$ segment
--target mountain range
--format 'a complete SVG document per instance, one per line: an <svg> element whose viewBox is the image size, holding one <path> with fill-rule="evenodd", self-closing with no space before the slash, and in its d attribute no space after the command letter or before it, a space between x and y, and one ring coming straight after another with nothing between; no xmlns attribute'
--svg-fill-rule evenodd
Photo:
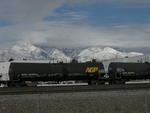
<svg viewBox="0 0 150 113"><path fill-rule="evenodd" d="M125 58L137 56L144 55L143 53L133 52L122 52L113 48L109 47L101 47L97 46L80 48L81 47L75 48L64 48L48 47L40 46L27 43L22 43L24 44L19 44L15 45L10 48L6 49L0 49L0 60L2 61L6 61L12 58L12 59L19 60L49 60L53 62L69 62L73 59L76 59L81 62L91 61L93 59L97 59L95 60L102 61L112 59L121 58Z"/></svg>

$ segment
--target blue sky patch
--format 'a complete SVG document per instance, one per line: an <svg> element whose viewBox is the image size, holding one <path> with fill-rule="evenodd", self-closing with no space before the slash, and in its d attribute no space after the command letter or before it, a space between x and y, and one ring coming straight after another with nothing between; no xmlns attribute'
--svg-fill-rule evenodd
<svg viewBox="0 0 150 113"><path fill-rule="evenodd" d="M0 27L4 27L14 25L12 23L7 21L1 20L0 21Z"/></svg>
<svg viewBox="0 0 150 113"><path fill-rule="evenodd" d="M43 19L45 21L60 21L66 19L74 19L74 17L75 15L66 15L72 12L76 13L76 17L77 16L80 17L81 15L81 20L79 19L76 20L81 21L85 21L93 25L99 26L102 25L111 25L134 24L143 24L150 23L150 8L148 7L139 7L141 8L135 7L126 7L122 4L106 3L101 3L97 4L80 4L71 6L67 4L59 8L54 11L55 16L48 16Z"/></svg>

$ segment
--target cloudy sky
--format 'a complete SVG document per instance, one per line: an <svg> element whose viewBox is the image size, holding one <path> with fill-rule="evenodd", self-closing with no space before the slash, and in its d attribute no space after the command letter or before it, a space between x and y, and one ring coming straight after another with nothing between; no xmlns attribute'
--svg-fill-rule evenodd
<svg viewBox="0 0 150 113"><path fill-rule="evenodd" d="M88 46L98 45L103 46L110 46L130 48L150 48L150 0L0 0L0 48L10 47L17 43L26 43L24 42L35 44L49 46L67 47Z"/></svg>

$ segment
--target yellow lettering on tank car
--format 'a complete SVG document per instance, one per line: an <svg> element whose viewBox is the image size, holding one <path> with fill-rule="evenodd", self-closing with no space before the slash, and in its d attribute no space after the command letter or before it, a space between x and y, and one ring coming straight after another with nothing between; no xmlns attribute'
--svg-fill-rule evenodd
<svg viewBox="0 0 150 113"><path fill-rule="evenodd" d="M93 73L98 71L100 69L97 67L87 67L85 71L87 73Z"/></svg>

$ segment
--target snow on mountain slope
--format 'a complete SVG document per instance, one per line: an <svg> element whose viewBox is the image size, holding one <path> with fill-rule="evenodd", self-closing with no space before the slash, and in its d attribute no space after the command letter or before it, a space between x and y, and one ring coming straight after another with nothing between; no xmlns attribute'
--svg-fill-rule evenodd
<svg viewBox="0 0 150 113"><path fill-rule="evenodd" d="M0 53L0 60L6 60L8 56L5 54L8 54L8 50L2 50L1 48Z"/></svg>
<svg viewBox="0 0 150 113"><path fill-rule="evenodd" d="M103 48L97 47L90 47L92 48L88 48L82 51L78 56L78 60L83 62L90 61L93 59L97 59L99 61L110 59L114 59L126 57L131 57L140 55L144 55L141 53L133 53L135 52L129 53L121 52L111 48L107 47Z"/></svg>
<svg viewBox="0 0 150 113"><path fill-rule="evenodd" d="M22 58L29 59L45 59L46 57L46 52L40 48L37 47L33 45L26 43L22 44L21 44L13 46L11 50Z"/></svg>
<svg viewBox="0 0 150 113"><path fill-rule="evenodd" d="M125 53L129 56L128 57L140 56L145 54L142 53L134 52Z"/></svg>
<svg viewBox="0 0 150 113"><path fill-rule="evenodd" d="M7 61L12 58L16 58L18 55L9 49L4 49L6 50L0 50L0 61Z"/></svg>
<svg viewBox="0 0 150 113"><path fill-rule="evenodd" d="M71 60L71 59L75 58L81 62L90 61L93 59L98 59L96 60L101 61L111 59L116 59L126 57L131 57L136 56L143 55L142 53L138 53L132 52L129 53L121 52L109 47L101 47L79 48L62 48L50 47L46 47L46 49L39 46L34 45L26 43L22 44L15 45L11 48L3 50L2 48L0 51L0 60L3 61L9 60L11 58L18 60L26 59L29 60L48 60L54 62L59 62L61 61L66 62L70 62Z"/></svg>
<svg viewBox="0 0 150 113"><path fill-rule="evenodd" d="M48 53L48 56L50 59L51 60L54 62L70 62L71 60L71 58L67 56L61 51L57 49L54 49Z"/></svg>
<svg viewBox="0 0 150 113"><path fill-rule="evenodd" d="M61 62L59 61L68 62L72 59L70 57L66 56L63 52L59 50L54 48L52 49L47 50L47 51L41 48L31 44L25 43L23 44L21 44L13 46L11 50L15 53L17 54L17 58L20 59L30 59L34 60L32 59L41 60L46 60L44 59L49 60L55 62Z"/></svg>

